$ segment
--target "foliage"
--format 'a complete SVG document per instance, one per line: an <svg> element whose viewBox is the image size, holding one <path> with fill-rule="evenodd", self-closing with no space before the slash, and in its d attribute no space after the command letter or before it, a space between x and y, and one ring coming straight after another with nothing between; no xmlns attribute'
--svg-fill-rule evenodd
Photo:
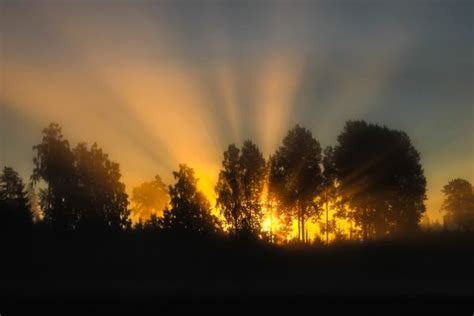
<svg viewBox="0 0 474 316"><path fill-rule="evenodd" d="M61 127L56 124L50 124L43 132L43 138L41 143L33 147L36 152L33 162L34 168L32 178L34 184L45 183L45 187L40 186L40 200L46 222L52 226L55 231L62 232L80 229L110 229L115 230L124 228L129 226L128 196L125 192L125 186L120 180L121 176L118 164L109 160L107 155L95 144L88 148L85 143L78 144L74 151L70 149L69 142L63 138Z"/></svg>
<svg viewBox="0 0 474 316"><path fill-rule="evenodd" d="M223 168L219 174L218 182L215 189L217 196L216 206L220 211L226 221L227 225L229 225L232 232L236 232L242 229L243 215L241 203L242 189L240 179L240 168L239 164L240 150L232 143L224 153L224 158L222 164Z"/></svg>
<svg viewBox="0 0 474 316"><path fill-rule="evenodd" d="M125 192L125 186L120 180L121 176L118 164L109 160L108 155L104 153L95 143L88 149L86 143L80 143L74 150L75 165L77 178L76 179L77 190L74 197L75 204L78 214L78 222L77 224L79 229L108 229L117 230L129 226L128 196Z"/></svg>
<svg viewBox="0 0 474 316"><path fill-rule="evenodd" d="M0 232L13 231L22 231L30 227L32 223L32 215L30 209L26 190L22 180L14 169L8 167L4 167L0 175Z"/></svg>
<svg viewBox="0 0 474 316"><path fill-rule="evenodd" d="M32 148L37 153L33 160L34 166L32 177L33 183L37 184L38 182L42 181L46 184L46 188L42 188L40 192L41 205L44 213L44 219L49 224L57 231L66 231L75 229L78 219L77 209L74 206L74 192L77 192L77 177L74 165L74 156L70 148L69 142L63 138L61 127L57 124L52 123L42 131L43 138L41 143Z"/></svg>
<svg viewBox="0 0 474 316"><path fill-rule="evenodd" d="M425 210L424 204L426 188L426 180L421 166L419 153L415 149L406 133L367 123L363 121L348 121L343 131L338 137L338 143L335 149L334 157L338 180L340 184L341 193L348 203L349 207L354 211L353 215L355 221L361 228L364 239L376 236L383 236L389 234L403 234L416 231L421 217Z"/></svg>
<svg viewBox="0 0 474 316"><path fill-rule="evenodd" d="M322 201L325 205L326 225L322 231L323 234L326 234L326 244L329 243L329 234L335 232L335 229L330 229L329 216L329 208L330 204L335 210L338 206L337 181L337 172L334 157L334 150L330 145L324 149L324 153L322 161L323 170L322 175L323 175L322 190ZM333 214L335 218L335 216L341 212Z"/></svg>
<svg viewBox="0 0 474 316"><path fill-rule="evenodd" d="M252 233L256 235L260 232L260 225L262 218L262 211L261 200L265 177L265 161L262 154L256 145L249 141L245 141L241 151L234 145L230 145L224 155L223 168L220 172L218 182L216 186L217 200L217 206L220 210L232 232L238 234Z"/></svg>
<svg viewBox="0 0 474 316"><path fill-rule="evenodd" d="M445 195L445 199L442 205L442 210L446 212L445 222L455 224L458 230L464 230L468 231L474 229L474 197L473 186L466 180L458 178L453 180L452 180L446 185L444 187L442 191Z"/></svg>
<svg viewBox="0 0 474 316"><path fill-rule="evenodd" d="M335 147L326 147L322 156L320 144L307 129L297 125L288 132L281 145L267 164L257 146L250 141L245 141L241 149L231 144L225 152L216 188L217 198L216 205L223 217L230 232L236 234L249 234L274 241L286 242L295 220L298 224L298 241L307 242L308 231L305 227L308 220L318 221L325 205L326 225L320 222L320 230L326 234L326 243L331 233L338 239L346 238L336 220L345 219L350 226L349 239L359 235L364 239L393 235L404 235L417 231L425 208L426 181L418 153L406 133L362 121L348 121ZM32 183L36 187L25 194L26 202L34 203L36 221L42 220L57 232L80 230L121 230L130 227L128 200L118 164L110 160L97 144L90 146L80 142L73 150L63 135L60 125L51 124L42 131L42 142L34 147ZM211 214L211 207L205 196L197 190L197 180L192 169L181 164L179 171L173 173L177 183L167 189L160 176L134 189L131 199L135 206L134 210L140 219L137 229L195 233L206 235L217 233L221 228L219 220ZM455 223L461 231L473 228L472 186L465 180L455 179L445 186L446 201L443 205L447 222ZM271 209L271 218L262 218L266 209ZM268 232L262 232L262 223L271 228ZM5 171L13 178L13 171ZM41 203L35 202L37 194Z"/></svg>
<svg viewBox="0 0 474 316"><path fill-rule="evenodd" d="M135 206L132 210L132 213L141 220L146 221L151 218L152 215L161 215L169 202L169 197L167 187L164 183L159 175L156 175L154 180L149 182L145 182L133 189L131 200Z"/></svg>
<svg viewBox="0 0 474 316"><path fill-rule="evenodd" d="M183 164L179 165L179 171L173 172L173 175L177 182L174 185L169 187L170 203L170 209L166 209L162 219L160 219L160 228L167 231L171 231L180 234L190 234L211 235L220 231L220 224L217 218L211 214L209 202L203 194L197 190L197 179L195 178L193 169Z"/></svg>
<svg viewBox="0 0 474 316"><path fill-rule="evenodd" d="M305 223L309 218L319 215L320 211L319 205L315 203L315 198L320 193L323 182L323 178L321 172L321 148L319 142L314 139L310 131L298 125L289 131L284 140L282 145L270 159L270 172L269 187L272 196L276 197L281 205L292 213L297 218L298 224L298 238L301 242L305 240Z"/></svg>

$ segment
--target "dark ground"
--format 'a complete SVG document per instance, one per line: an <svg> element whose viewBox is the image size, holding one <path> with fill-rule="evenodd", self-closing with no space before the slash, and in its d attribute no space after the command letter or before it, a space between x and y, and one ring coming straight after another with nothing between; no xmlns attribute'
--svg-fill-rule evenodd
<svg viewBox="0 0 474 316"><path fill-rule="evenodd" d="M144 312L155 313L177 311L189 313L263 313L284 312L291 315L298 311L306 315L336 313L353 314L357 311L377 315L411 313L454 315L459 314L474 315L474 234L439 233L425 234L405 239L361 243L348 243L329 246L285 247L270 246L257 242L218 239L182 238L153 234L127 234L100 236L69 235L60 237L41 230L35 230L30 240L24 241L21 246L6 245L3 252L0 288L0 312L2 316L27 312L54 314L88 314L92 312L133 315Z"/></svg>

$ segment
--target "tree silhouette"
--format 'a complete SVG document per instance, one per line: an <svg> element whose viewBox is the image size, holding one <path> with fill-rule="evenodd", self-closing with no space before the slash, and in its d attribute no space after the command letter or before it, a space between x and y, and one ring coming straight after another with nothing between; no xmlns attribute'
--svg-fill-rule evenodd
<svg viewBox="0 0 474 316"><path fill-rule="evenodd" d="M262 218L261 200L262 196L262 191L264 186L266 167L265 161L263 155L255 144L250 141L245 141L242 148L240 159L241 179L243 190L242 209L243 209L246 225L252 232L256 233L260 232L260 226Z"/></svg>
<svg viewBox="0 0 474 316"><path fill-rule="evenodd" d="M162 220L155 214L151 214L149 219L143 222L141 220L135 225L135 229L142 229L146 231L149 231L156 232L162 229Z"/></svg>
<svg viewBox="0 0 474 316"><path fill-rule="evenodd" d="M339 241L344 240L346 239L346 235L345 231L341 228L336 218L334 216L332 219L327 222L323 224L320 224L320 230L322 234L326 234L327 237L328 233L328 232L334 236L334 241ZM326 241L326 245L328 243L327 239Z"/></svg>
<svg viewBox="0 0 474 316"><path fill-rule="evenodd" d="M34 168L32 178L33 182L40 185L40 199L46 222L51 225L56 232L63 232L79 229L92 230L99 230L103 229L114 230L129 226L128 196L125 192L125 185L120 182L121 174L117 163L110 161L107 155L95 143L89 149L85 143L80 143L72 151L68 141L64 139L60 126L52 123L44 129L42 143L33 147L36 152L34 159ZM46 187L42 186L44 181Z"/></svg>
<svg viewBox="0 0 474 316"><path fill-rule="evenodd" d="M25 231L25 229L29 229L32 223L32 215L30 209L26 190L22 180L14 169L8 167L4 167L0 175L0 232L5 233L20 233Z"/></svg>
<svg viewBox="0 0 474 316"><path fill-rule="evenodd" d="M219 175L219 179L216 186L217 200L217 205L233 233L238 234L252 233L256 235L260 232L262 216L261 199L265 178L265 161L262 154L254 143L247 141L243 143L242 152L234 145L230 145L228 149L224 154L223 167Z"/></svg>
<svg viewBox="0 0 474 316"><path fill-rule="evenodd" d="M381 236L389 234L402 234L412 232L418 229L418 223L425 210L424 204L426 188L426 182L420 162L419 154L412 145L408 136L404 132L393 130L373 124L369 124L363 121L347 121L344 130L338 137L338 142L334 154L335 164L342 194L347 201L350 208L354 210L354 219L361 228L364 239L375 236Z"/></svg>
<svg viewBox="0 0 474 316"><path fill-rule="evenodd" d="M270 159L270 172L269 187L272 194L279 199L281 205L288 210L296 217L298 224L298 241L305 241L306 237L305 224L309 218L319 214L320 209L315 202L316 196L320 193L323 180L320 167L321 159L321 148L319 142L313 138L311 132L304 128L298 125L290 131L284 139L282 145Z"/></svg>
<svg viewBox="0 0 474 316"><path fill-rule="evenodd" d="M160 176L156 175L153 181L143 183L139 186L133 189L131 200L135 206L132 210L133 215L137 217L142 221L146 221L150 219L152 214L153 215L161 216L169 201L169 197L167 187L163 182Z"/></svg>
<svg viewBox="0 0 474 316"><path fill-rule="evenodd" d="M335 208L337 200L337 185L336 181L337 173L334 158L334 150L331 146L327 146L324 151L324 155L322 160L323 170L323 201L325 205L326 219L326 226L324 230L326 235L326 243L329 244L329 234L332 231L329 227L329 205L332 204Z"/></svg>
<svg viewBox="0 0 474 316"><path fill-rule="evenodd" d="M63 138L61 127L58 124L52 123L42 131L43 138L41 143L33 147L36 154L33 160L34 168L32 178L34 184L41 182L45 183L47 187L41 187L40 196L45 221L52 226L55 231L62 232L74 229L77 222L78 216L73 204L74 192L77 192L77 177L74 165L74 156L70 148L69 142Z"/></svg>
<svg viewBox="0 0 474 316"><path fill-rule="evenodd" d="M190 234L211 235L217 233L220 229L220 224L217 218L211 214L209 202L203 194L197 190L197 180L194 175L194 170L185 165L181 164L178 171L172 173L177 182L174 185L169 187L170 203L170 209L166 209L162 219L160 219L160 226L163 230L181 234Z"/></svg>
<svg viewBox="0 0 474 316"><path fill-rule="evenodd" d="M220 171L217 185L215 189L217 196L216 204L221 213L229 226L231 232L236 233L243 229L242 224L243 220L242 203L242 189L241 185L239 159L240 161L240 150L232 143L224 153L224 158L222 162L223 169Z"/></svg>
<svg viewBox="0 0 474 316"><path fill-rule="evenodd" d="M452 180L446 185L444 187L442 191L445 195L445 198L441 209L446 212L445 223L452 223L457 226L457 230L471 231L474 227L474 197L473 186L466 180L459 178Z"/></svg>
<svg viewBox="0 0 474 316"><path fill-rule="evenodd" d="M73 151L74 155L77 179L74 206L78 214L78 221L77 225L79 229L96 230L118 230L129 226L128 196L125 192L125 186L120 180L121 176L119 166L117 163L110 161L107 154L104 153L95 142L89 149L85 143L79 143Z"/></svg>

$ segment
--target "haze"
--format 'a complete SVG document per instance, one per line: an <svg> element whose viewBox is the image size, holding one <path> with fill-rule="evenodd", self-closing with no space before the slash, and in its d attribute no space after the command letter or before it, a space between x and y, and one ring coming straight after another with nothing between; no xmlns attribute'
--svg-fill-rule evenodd
<svg viewBox="0 0 474 316"><path fill-rule="evenodd" d="M458 176L474 181L474 120L473 3L468 1L358 2L231 2L212 3L88 2L37 1L17 2L2 1L0 17L1 52L0 59L0 129L1 139L0 164L14 167L26 179L32 172L32 146L40 142L42 128L52 121L61 124L65 136L75 143L79 141L96 142L120 165L128 191L159 174L170 184L172 171L183 161L196 170L202 188L211 200L224 149L232 142L239 144L246 139L254 139L267 157L272 154L289 128L298 123L308 128L323 146L334 144L347 119L363 119L406 131L421 154L428 185L427 212L432 219L441 219L442 186Z"/></svg>

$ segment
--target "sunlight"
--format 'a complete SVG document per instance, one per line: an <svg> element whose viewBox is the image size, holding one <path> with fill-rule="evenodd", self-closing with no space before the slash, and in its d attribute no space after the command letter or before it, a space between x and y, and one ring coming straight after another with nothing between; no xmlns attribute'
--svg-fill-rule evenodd
<svg viewBox="0 0 474 316"><path fill-rule="evenodd" d="M186 31L188 19L181 19L179 10L170 6L158 6L161 10L144 10L140 6L99 7L32 4L23 11L11 8L2 13L2 21L8 30L2 55L3 78L0 102L36 129L52 121L61 123L72 144L82 140L97 141L112 158L119 161L129 195L134 187L160 173L167 185L173 183L172 171L182 162L195 169L200 179L199 187L208 198L215 213L215 187L223 151L229 143L240 143L247 138L255 141L266 157L273 153L290 125L294 123L305 123L323 145L336 136L335 126L341 126L346 119L359 118L367 119L366 114L376 109L380 97L395 83L398 71L403 68L422 33L417 28L408 32L405 25L395 25L390 30L382 28L370 33L370 40L354 47L354 53L347 55L340 45L345 40L335 41L313 27L313 21L323 21L324 16L317 10L307 17L305 10L288 12L286 5L274 7L265 14L248 17L249 25L255 27L250 40L242 37L241 28L234 28L234 21L221 13L221 8L213 7L203 16L191 14L188 18L201 24ZM438 210L442 197L438 188L446 180L453 167L433 167L435 160L428 155L429 195L427 202L430 217L441 220ZM455 165L459 174L471 171L469 155L465 154ZM435 156L445 165L453 150L444 150ZM310 239L318 233L318 224L308 223ZM28 160L22 167L25 173L32 168ZM425 130L416 139L422 139L431 133ZM382 107L376 117L382 117L387 108ZM23 14L29 15L29 22L24 25ZM37 143L37 138L29 137L28 142ZM38 40L52 44L38 46ZM132 28L122 27L125 19ZM346 224L341 223L341 229L346 230ZM341 56L349 59L342 63ZM383 41L388 35L391 41ZM318 38L311 44L310 38Z"/></svg>
<svg viewBox="0 0 474 316"><path fill-rule="evenodd" d="M277 238L280 234L280 226L281 224L274 208L269 208L264 206L262 209L264 215L262 219L261 228L262 228L262 232L267 233L269 237L271 242L278 242L278 238Z"/></svg>
<svg viewBox="0 0 474 316"><path fill-rule="evenodd" d="M474 1L325 1L146 1L0 0L0 254L0 296L10 308L44 307L45 311L87 309L105 313L178 310L207 315L215 310L272 313L287 310L317 314L326 309L353 313L356 306L382 314L414 303L422 311L443 306L448 313L473 298L474 216L473 88L474 84L472 50Z"/></svg>
<svg viewBox="0 0 474 316"><path fill-rule="evenodd" d="M297 56L270 56L263 62L257 82L259 89L259 95L257 99L257 118L260 122L259 127L259 131L260 141L264 155L268 155L276 148L284 135L284 131L288 129L289 122L295 102L294 101L301 75L302 67L302 60Z"/></svg>
<svg viewBox="0 0 474 316"><path fill-rule="evenodd" d="M202 192L206 196L209 201L212 213L220 218L221 216L219 211L216 207L216 201L217 197L214 188L216 181L217 183L217 177L213 175L217 175L217 166L215 166L215 169L196 168L195 171L196 178L198 179L198 185L197 183L198 190Z"/></svg>

